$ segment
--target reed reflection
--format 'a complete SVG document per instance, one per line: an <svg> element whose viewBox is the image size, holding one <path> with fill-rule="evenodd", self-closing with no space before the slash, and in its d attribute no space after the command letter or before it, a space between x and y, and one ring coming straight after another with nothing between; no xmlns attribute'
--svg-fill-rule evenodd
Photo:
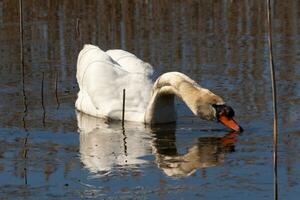
<svg viewBox="0 0 300 200"><path fill-rule="evenodd" d="M199 137L196 143L189 147L187 151L182 154L178 153L179 149L176 145L176 124L152 128L146 127L142 124L132 123L125 123L125 132L123 132L120 122L110 122L81 113L77 111L77 117L80 136L80 158L85 167L97 177L97 174L109 173L119 169L137 168L142 164L146 164L151 161L144 159L147 155L154 155L156 164L167 176L178 177L184 177L195 173L197 169L218 166L224 163L226 153L234 151L234 146L236 142L237 133L233 132L229 133L222 137Z"/></svg>

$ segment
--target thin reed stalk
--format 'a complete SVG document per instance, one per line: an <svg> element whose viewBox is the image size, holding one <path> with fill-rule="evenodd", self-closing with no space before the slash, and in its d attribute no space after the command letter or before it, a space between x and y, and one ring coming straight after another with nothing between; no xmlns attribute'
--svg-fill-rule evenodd
<svg viewBox="0 0 300 200"><path fill-rule="evenodd" d="M122 127L124 127L125 113L125 101L126 91L127 90L123 89L123 98L122 113Z"/></svg>
<svg viewBox="0 0 300 200"><path fill-rule="evenodd" d="M267 0L267 12L268 32L268 36L269 56L269 62L271 74L272 88L273 109L273 115L274 119L273 124L273 161L274 181L274 199L278 200L278 189L277 168L277 161L278 163L277 156L277 142L278 144L277 138L278 134L277 117L277 104L276 83L275 68L273 56L272 35L272 23L271 18L272 20L271 13L272 9L270 0Z"/></svg>
<svg viewBox="0 0 300 200"><path fill-rule="evenodd" d="M76 30L77 36L79 39L80 35L80 18L77 18L76 25Z"/></svg>
<svg viewBox="0 0 300 200"><path fill-rule="evenodd" d="M41 92L41 101L43 112L43 119L42 121L44 126L45 124L46 112L45 108L44 99L44 71L42 74Z"/></svg>
<svg viewBox="0 0 300 200"><path fill-rule="evenodd" d="M28 184L27 177L27 168L25 166L23 170L24 170L24 184L27 185Z"/></svg>
<svg viewBox="0 0 300 200"><path fill-rule="evenodd" d="M58 80L59 74L57 70L55 78L55 94L57 105L57 109L59 109L60 105L58 94Z"/></svg>
<svg viewBox="0 0 300 200"><path fill-rule="evenodd" d="M25 87L25 70L24 55L23 48L24 50L23 28L23 4L22 0L19 0L19 27L20 47L20 58L21 66L22 84L23 107L24 106L22 121L23 121L23 127L27 132L26 123L26 118L28 109L26 92ZM23 147L22 157L24 161L24 169L23 167L24 173L24 183L26 186L28 182L27 179L27 158L28 150L27 145L29 134L29 132L28 131L24 140Z"/></svg>
<svg viewBox="0 0 300 200"><path fill-rule="evenodd" d="M19 0L19 25L20 41L20 54L21 66L22 76L24 81L25 70L24 67L24 63L23 46L23 14L22 10L23 10L22 0Z"/></svg>
<svg viewBox="0 0 300 200"><path fill-rule="evenodd" d="M19 28L20 46L20 58L21 68L22 84L23 107L24 106L22 121L23 121L23 128L26 129L26 121L25 119L27 115L28 108L27 103L27 99L25 87L25 68L23 46L24 46L23 37L23 16L23 7L22 0L19 0Z"/></svg>
<svg viewBox="0 0 300 200"><path fill-rule="evenodd" d="M127 150L127 138L126 133L124 125L122 128L123 140L124 152L124 154L127 158L128 155ZM124 161L127 162L127 160Z"/></svg>
<svg viewBox="0 0 300 200"><path fill-rule="evenodd" d="M27 179L27 161L28 149L27 145L28 141L29 133L28 131L27 133L23 143L22 157L24 161L24 169L23 167L24 175L24 183L26 186L28 182Z"/></svg>
<svg viewBox="0 0 300 200"><path fill-rule="evenodd" d="M124 153L127 158L127 140L126 142L127 137L125 131L124 123L125 119L125 105L126 91L127 90L123 89L123 97L122 112L122 129L123 137L124 137L123 139ZM127 162L127 160L124 161Z"/></svg>
<svg viewBox="0 0 300 200"><path fill-rule="evenodd" d="M24 140L23 147L23 151L22 155L23 159L26 159L27 157L27 153L28 149L27 148L28 134L27 135Z"/></svg>

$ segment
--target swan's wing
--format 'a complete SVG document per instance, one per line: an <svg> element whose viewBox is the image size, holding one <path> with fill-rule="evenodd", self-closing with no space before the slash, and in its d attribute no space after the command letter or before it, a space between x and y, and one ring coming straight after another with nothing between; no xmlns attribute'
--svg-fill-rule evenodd
<svg viewBox="0 0 300 200"><path fill-rule="evenodd" d="M112 58L108 54L97 47L92 45L85 45L84 49L80 52L77 64L77 79L80 90L76 104L77 109L94 116L106 116L115 119L120 119L122 115L122 93L123 89L126 89L126 120L131 121L144 121L144 113L150 97L150 92L152 87L152 83L145 70L140 73L131 73L125 70ZM138 68L138 66L144 65L142 61L135 57L135 61L139 60L140 64L133 67ZM141 68L138 70L145 69L146 68Z"/></svg>
<svg viewBox="0 0 300 200"><path fill-rule="evenodd" d="M83 49L79 54L77 64L77 79L81 93L86 96L81 104L83 108L89 101L89 107L94 106L94 109L98 110L102 115L106 115L110 110L114 104L119 104L121 94L119 89L120 83L119 83L128 72L121 70L121 68L115 66L116 64L109 55L108 55L98 47L93 45L85 45ZM92 110L91 108L86 110Z"/></svg>
<svg viewBox="0 0 300 200"><path fill-rule="evenodd" d="M108 73L116 73L114 67L115 63L112 58L103 51L98 47L93 45L87 44L86 44L82 50L80 52L78 56L77 65L77 72L76 77L80 88L83 84L83 80L85 79L86 73L86 72L91 69L88 68L94 68L90 66L93 66L97 65L102 66L106 66L112 68L110 69L106 69Z"/></svg>
<svg viewBox="0 0 300 200"><path fill-rule="evenodd" d="M109 50L105 52L119 65L125 70L131 73L140 73L144 74L148 76L152 75L153 71L153 69L151 65L138 58L133 54L129 52L122 50L117 49L113 50Z"/></svg>

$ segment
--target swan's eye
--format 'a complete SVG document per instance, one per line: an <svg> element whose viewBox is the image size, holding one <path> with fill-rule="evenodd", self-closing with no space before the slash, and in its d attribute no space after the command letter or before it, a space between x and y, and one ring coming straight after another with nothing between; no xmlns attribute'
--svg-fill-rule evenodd
<svg viewBox="0 0 300 200"><path fill-rule="evenodd" d="M233 118L234 116L234 110L229 106L225 104L223 105L218 105L214 104L212 105L216 110L216 115L218 119L221 116L226 116L230 118Z"/></svg>
<svg viewBox="0 0 300 200"><path fill-rule="evenodd" d="M234 111L230 106L226 106L225 109L225 115L231 118L235 117L234 116Z"/></svg>

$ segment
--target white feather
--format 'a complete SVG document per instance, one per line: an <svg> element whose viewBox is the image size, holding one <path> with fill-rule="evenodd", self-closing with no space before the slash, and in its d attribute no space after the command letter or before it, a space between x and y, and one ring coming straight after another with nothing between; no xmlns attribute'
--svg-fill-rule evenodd
<svg viewBox="0 0 300 200"><path fill-rule="evenodd" d="M149 77L152 73L152 66L149 64L144 62L131 53L121 50L110 50L106 52L95 46L91 45L85 45L83 49L79 54L77 65L77 79L80 90L76 104L76 108L81 111L88 114L99 117L108 117L114 119L121 119L122 113L122 101L123 89L126 90L125 118L129 121L144 121L144 114L150 98L151 89L153 84Z"/></svg>

